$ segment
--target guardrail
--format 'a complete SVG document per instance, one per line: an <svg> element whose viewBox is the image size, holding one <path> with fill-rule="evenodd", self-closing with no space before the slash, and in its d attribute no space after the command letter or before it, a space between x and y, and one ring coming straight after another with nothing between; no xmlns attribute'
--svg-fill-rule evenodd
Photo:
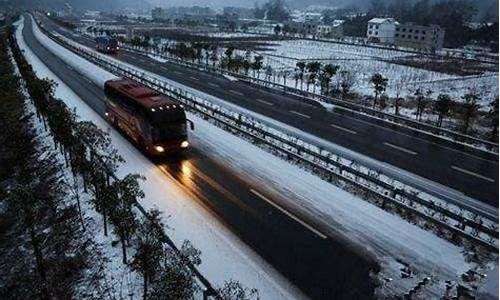
<svg viewBox="0 0 500 300"><path fill-rule="evenodd" d="M216 300L220 300L221 298L217 291L208 280L201 273L193 263L189 260L183 259L183 261L191 272L193 273L196 279L201 286L202 299L205 300L212 299ZM157 223L152 219L151 215L147 213L146 209L135 199L134 204L138 211L151 222L151 224L159 229L162 235L162 242L166 244L180 257L182 257L182 253L171 238L165 233L164 227ZM119 179L113 171L106 167L105 172L109 182L109 178L115 181ZM38 27L51 39L55 38L41 26ZM101 158L98 154L93 156L101 160ZM22 52L18 47L17 51ZM102 165L106 165L104 161ZM46 96L51 97L51 94Z"/></svg>
<svg viewBox="0 0 500 300"><path fill-rule="evenodd" d="M226 74L250 83L266 87L273 87L295 96L301 97L306 101L316 100L336 105L337 107L354 113L361 114L368 118L375 118L379 121L389 122L393 125L403 126L410 130L426 135L428 138L443 140L442 142L463 148L465 146L473 147L477 151L483 151L498 156L499 149L499 145L495 143L451 130L439 127L398 115L382 112L372 108L340 99L316 94L291 87L278 83L257 78L211 66L206 64L200 64L183 60L156 52L150 52L131 47L121 44L121 47L128 51L143 55L154 55L173 63L179 64L193 69L206 71L221 74Z"/></svg>
<svg viewBox="0 0 500 300"><path fill-rule="evenodd" d="M356 162L352 161L303 141L298 138L266 126L254 119L217 105L206 99L174 85L160 78L141 71L96 52L85 48L73 41L61 36L54 36L49 33L50 37L74 52L116 75L133 79L174 98L186 106L186 108L216 123L233 134L237 134L258 145L267 147L280 156L296 161L314 173L330 182L335 182L339 185L352 188L364 198L373 202L385 209L401 210L412 216L406 218L411 219L418 217L436 227L448 230L449 239L453 239L458 236L476 245L480 245L492 252L498 252L498 226L493 220L486 220L470 212L463 212L459 207L453 207L437 198L363 166L357 166Z"/></svg>

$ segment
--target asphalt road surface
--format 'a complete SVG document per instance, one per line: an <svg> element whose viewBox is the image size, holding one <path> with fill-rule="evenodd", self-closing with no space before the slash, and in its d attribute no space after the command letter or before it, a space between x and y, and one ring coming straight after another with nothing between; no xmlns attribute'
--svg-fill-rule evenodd
<svg viewBox="0 0 500 300"><path fill-rule="evenodd" d="M343 114L339 111L329 111L320 106L302 103L295 97L271 90L255 87L243 82L229 80L223 77L171 63L161 63L146 56L125 51L121 51L115 58L178 82L242 107L289 125L335 144L386 164L374 165L370 162L365 162L372 168L377 169L404 182L411 183L432 194L448 199L452 202L481 210L485 207L482 203L492 206L491 214L496 215L498 206L498 159L487 159L449 147L437 144L425 139L415 137L406 133ZM55 30L69 38L90 47L95 47L94 41L86 37L76 36L48 21L44 22L49 30ZM363 162L363 158L352 157L350 153L343 153L348 157ZM476 203L471 198L478 199L481 203Z"/></svg>
<svg viewBox="0 0 500 300"><path fill-rule="evenodd" d="M378 264L372 256L349 242L332 237L311 220L307 220L299 214L281 206L280 195L274 195L266 191L266 187L256 185L249 179L240 177L228 168L212 160L199 150L193 149L183 157L155 162L162 171L176 179L185 191L193 196L193 201L200 201L214 213L220 220L263 258L312 299L371 299L373 291L369 278L369 270L379 270ZM35 38L31 29L31 18L26 18L23 35L28 45L47 66L54 73L100 115L104 117L104 92L80 74L69 68L58 58L41 45Z"/></svg>

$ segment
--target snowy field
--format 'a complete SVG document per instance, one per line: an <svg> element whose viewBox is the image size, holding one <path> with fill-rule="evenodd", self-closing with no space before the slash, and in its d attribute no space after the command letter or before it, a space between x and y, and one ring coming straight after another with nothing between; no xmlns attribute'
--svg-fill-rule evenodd
<svg viewBox="0 0 500 300"><path fill-rule="evenodd" d="M215 32L211 33L202 33L201 35L212 37L223 38L232 38L251 37L258 37L262 36L261 34L253 33L232 32L231 32Z"/></svg>
<svg viewBox="0 0 500 300"><path fill-rule="evenodd" d="M473 88L480 92L485 104L498 94L498 73L487 72L482 77L472 76L466 76L462 77L406 66L391 63L382 61L399 57L406 57L410 54L395 50L381 49L367 47L303 40L290 40L286 41L273 42L273 46L269 47L269 51L261 52L265 58L265 64L269 64L278 69L282 69L286 67L291 71L295 70L296 63L301 60L308 61L318 60L325 64L329 63L341 66L341 70L347 70L355 73L358 83L354 88L358 93L371 95L373 91L368 79L375 73L379 72L385 77L389 79L387 93L392 97L396 95L395 84L401 82L406 86L402 91L402 95L411 95L419 87L433 90L435 95L442 93L448 93L458 100L467 90ZM294 84L292 77L289 84Z"/></svg>
<svg viewBox="0 0 500 300"><path fill-rule="evenodd" d="M282 195L287 202L282 205L321 221L327 232L333 235L341 234L357 243L364 245L378 256L382 263L383 273L396 279L390 284L389 289L404 290L412 286L425 275L439 279L435 286L436 297L443 288L443 280L447 279L456 281L461 274L472 266L464 261L461 249L366 202L348 193L233 136L194 116L189 117L195 121L197 130L191 135L193 146L205 152L215 160L219 160L226 165L233 165L235 170L248 177L267 186L270 192ZM176 243L189 238L203 253L203 262L201 269L209 278L219 283L228 277L240 280L247 286L258 288L263 299L291 298L298 295L286 281L267 265L214 219L207 210L192 200L174 180L160 170L146 159L117 133L111 130L112 138L120 153L128 162L121 172L127 173L134 172L143 174L149 179L143 186L147 196L143 203L146 207L157 206L169 216L167 223L174 229L170 232ZM104 128L108 128L107 123L96 115L73 93L61 84L57 90L63 89L58 96L66 100L71 107L75 107L82 118L89 118ZM400 264L397 260L408 262L417 272L418 278L404 280L398 279ZM35 70L42 69L40 62L36 62ZM48 73L42 77L55 75Z"/></svg>

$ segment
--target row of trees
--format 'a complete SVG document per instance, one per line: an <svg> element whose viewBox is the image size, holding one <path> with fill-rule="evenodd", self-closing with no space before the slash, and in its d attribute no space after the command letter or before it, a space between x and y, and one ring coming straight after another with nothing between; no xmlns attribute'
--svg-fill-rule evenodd
<svg viewBox="0 0 500 300"><path fill-rule="evenodd" d="M332 79L337 73L339 69L338 65L327 64L323 65L321 62L315 61L307 63L303 61L300 61L296 63L295 73L294 71L295 88L299 87L298 86L298 82L300 81L300 88L303 89L303 83L305 79L306 84L306 88L309 92L309 86L312 85L313 87L313 93L315 93L315 88L317 83L321 84L320 85L322 95L323 94L329 94L330 87Z"/></svg>
<svg viewBox="0 0 500 300"><path fill-rule="evenodd" d="M181 59L199 63L200 64L210 65L214 67L218 66L229 71L238 73L242 71L247 75L248 75L252 69L254 76L260 77L260 73L264 66L263 63L263 57L260 55L252 56L250 51L246 51L245 55L235 54L235 47L230 45L226 49L222 55L219 54L220 50L217 44L203 43L196 42L192 44L182 43L182 42L164 46L161 50L163 53L167 53Z"/></svg>
<svg viewBox="0 0 500 300"><path fill-rule="evenodd" d="M70 299L74 298L101 299L106 296L109 288L105 283L98 280L104 261L95 245L81 227L78 208L75 204L68 201L66 184L61 179L61 166L54 152L40 140L30 121L33 115L25 109L25 97L21 93L21 83L18 77L14 75L14 69L8 49L9 34L3 34L0 41L0 125L3 129L0 133L0 208L0 262L0 299ZM19 57L20 52L16 51L14 56ZM27 65L19 66L26 70Z"/></svg>
<svg viewBox="0 0 500 300"><path fill-rule="evenodd" d="M122 262L143 276L143 299L191 299L198 289L192 269L201 262L199 252L189 242L185 242L181 249L175 249L174 245L164 246L166 238L159 211L154 211L138 216L137 200L143 198L144 194L138 182L145 178L135 174L130 174L120 179L114 175L120 163L124 161L113 147L109 135L91 122L77 120L75 114L60 100L54 98L54 83L47 80L39 80L25 60L11 35L11 45L21 73L24 77L39 118L52 138L57 151L59 151L72 175L71 189L74 193L82 230L85 230L84 214L81 209L79 190L92 194L91 203L97 212L102 216L103 232L106 237L111 227L113 233L119 240L122 251ZM250 299L256 295L256 291L249 291L232 282L227 284L238 287L243 299ZM219 291L221 299L236 299L227 294L222 294L226 287ZM128 257L129 247L133 248L133 258Z"/></svg>
<svg viewBox="0 0 500 300"><path fill-rule="evenodd" d="M440 128L443 124L443 120L452 115L461 121L459 129L465 134L469 133L474 120L480 116L479 110L480 108L479 102L481 99L476 90L470 90L461 97L461 101L454 101L450 95L442 93L438 95L434 100L432 97L433 91L423 89L419 87L413 92L413 97L416 107L415 118L421 122L423 113L428 110L437 115L437 120L435 124ZM373 108L377 108L384 109L387 105L388 98L384 95L389 80L377 72L370 79L374 92L373 103ZM484 117L488 121L490 129L486 137L490 140L495 142L498 141L498 96L489 102L489 108ZM403 99L398 96L394 100L395 114L399 114L401 103Z"/></svg>
<svg viewBox="0 0 500 300"><path fill-rule="evenodd" d="M218 55L220 50L216 44L194 42L193 44L175 43L163 47L162 51L182 59L207 65L211 64L215 68L217 64L223 69L238 73L243 72L246 76L253 70L253 76L260 78L261 70L266 71L264 80L276 82L276 76L282 77L284 86L289 75L292 75L295 82L295 88L305 89L314 93L318 84L322 95L340 95L344 100L352 96L352 88L358 83L353 70L340 69L340 65L324 64L318 61L312 61L308 62L302 61L297 62L293 73L289 71L276 71L269 65L265 66L261 55L252 56L249 50L244 55L236 54L236 49L230 45L226 48L222 55ZM403 99L400 95L405 85L403 81L394 83L397 96L393 99L389 99L385 93L389 82L387 78L376 72L370 79L374 93L371 104L373 108L385 109L390 101L394 102L395 115L399 115L401 107L408 100L416 102L415 119L422 121L423 113L427 110L436 115L435 125L441 127L445 118L452 116L462 121L458 129L465 133L470 131L472 123L480 116L478 102L480 97L474 90L464 94L461 101L448 101L449 95L443 94L438 94L434 100L432 97L433 91L416 88L411 99ZM486 137L491 140L498 140L496 120L499 118L493 100L490 104L490 109L485 116L489 123L491 130Z"/></svg>

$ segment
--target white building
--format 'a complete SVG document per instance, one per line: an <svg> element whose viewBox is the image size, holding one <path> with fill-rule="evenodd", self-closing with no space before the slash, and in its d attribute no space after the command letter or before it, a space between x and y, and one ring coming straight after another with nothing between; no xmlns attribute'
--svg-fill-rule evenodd
<svg viewBox="0 0 500 300"><path fill-rule="evenodd" d="M445 31L439 25L429 25L425 26L412 23L399 23L393 18L374 18L368 21L367 30L367 37L369 41L385 44L395 45L399 47L412 48L412 49L433 51L442 49L443 45Z"/></svg>
<svg viewBox="0 0 500 300"><path fill-rule="evenodd" d="M384 44L394 44L395 38L396 26L399 23L393 18L374 18L368 21L367 30L367 34L368 40Z"/></svg>

